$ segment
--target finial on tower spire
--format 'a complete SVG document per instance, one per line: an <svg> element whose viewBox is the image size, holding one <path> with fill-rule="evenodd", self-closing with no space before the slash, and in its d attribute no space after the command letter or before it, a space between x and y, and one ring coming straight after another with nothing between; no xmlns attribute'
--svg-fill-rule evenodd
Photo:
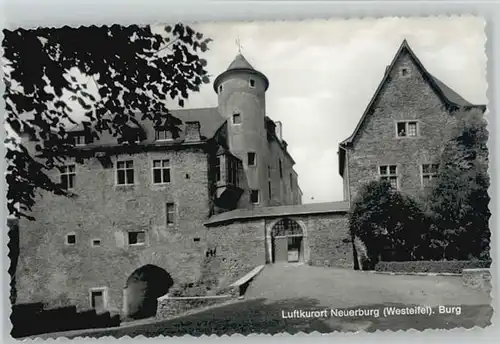
<svg viewBox="0 0 500 344"><path fill-rule="evenodd" d="M238 36L236 40L236 44L238 48L238 53L241 54L241 48L242 50L241 42L239 36Z"/></svg>

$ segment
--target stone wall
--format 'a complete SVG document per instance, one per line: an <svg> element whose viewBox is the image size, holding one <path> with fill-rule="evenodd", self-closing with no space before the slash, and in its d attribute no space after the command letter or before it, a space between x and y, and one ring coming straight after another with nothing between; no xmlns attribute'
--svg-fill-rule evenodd
<svg viewBox="0 0 500 344"><path fill-rule="evenodd" d="M265 223L263 219L248 221L239 221L229 224L208 228L207 241L207 251L216 253L205 258L205 263L202 272L203 279L208 280L216 278L217 289L225 288L246 274L259 265L265 264Z"/></svg>
<svg viewBox="0 0 500 344"><path fill-rule="evenodd" d="M353 200L362 184L379 178L379 165L397 165L399 189L417 196L421 196L426 192L422 187L421 173L420 169L422 164L437 163L444 144L450 137L450 129L453 125L455 118L445 107L441 100L425 79L408 54L404 52L395 63L388 80L382 88L378 98L374 103L371 113L367 116L354 141L353 146L347 150L348 176L343 176L349 180L350 201ZM396 124L397 120L414 120L418 122L419 136L400 138L396 137ZM406 68L407 74L403 75L402 68Z"/></svg>
<svg viewBox="0 0 500 344"><path fill-rule="evenodd" d="M284 217L268 217L243 220L238 220L228 224L222 224L209 227L207 240L210 250L217 253L208 259L202 270L202 275L208 283L213 276L217 276L217 289L225 288L238 279L248 273L257 266L272 263L272 253L271 232L274 225ZM354 265L352 245L349 234L348 219L346 213L330 213L327 214L291 215L286 217L297 221L302 228L304 236L304 263L312 265L348 268L352 269Z"/></svg>
<svg viewBox="0 0 500 344"><path fill-rule="evenodd" d="M353 256L352 245L349 233L348 220L346 213L328 214L293 215L286 217L298 222L304 233L304 262L310 265L344 267L353 268ZM271 262L271 232L273 227L281 218L266 219L266 234L267 262Z"/></svg>
<svg viewBox="0 0 500 344"><path fill-rule="evenodd" d="M463 269L462 276L463 284L468 287L475 289L483 290L487 292L491 292L492 288L491 273L489 268L480 268L476 269Z"/></svg>
<svg viewBox="0 0 500 344"><path fill-rule="evenodd" d="M168 319L182 314L194 309L198 309L230 301L236 298L231 295L210 296L202 297L171 297L167 295L158 298L158 305L156 317L160 319Z"/></svg>
<svg viewBox="0 0 500 344"><path fill-rule="evenodd" d="M127 279L137 268L147 264L156 265L166 270L173 278L175 284L199 279L201 263L205 255L205 239L207 231L203 224L209 216L209 202L207 180L207 155L199 148L192 148L180 151L159 151L111 157L115 167L117 159L134 159L135 184L131 186L115 186L116 171L114 167L104 168L95 158L84 165L76 165L76 198L68 198L46 194L39 198L33 213L37 221L21 221L20 242L20 257L16 275L17 279L18 302L30 302L43 301L53 305L75 304L80 308L88 308L90 288L102 287L106 289L108 310L122 310L123 289ZM164 185L152 185L152 159L171 159L171 182ZM129 246L127 234L128 230L146 230L146 241L145 245ZM166 225L166 202L175 202L175 219L173 225ZM70 233L76 234L76 244L66 245L66 235ZM92 246L92 239L100 239L100 246Z"/></svg>

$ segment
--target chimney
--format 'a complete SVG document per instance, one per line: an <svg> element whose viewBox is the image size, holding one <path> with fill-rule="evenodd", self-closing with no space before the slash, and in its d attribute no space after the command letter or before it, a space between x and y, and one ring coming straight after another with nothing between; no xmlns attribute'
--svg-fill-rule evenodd
<svg viewBox="0 0 500 344"><path fill-rule="evenodd" d="M184 141L187 142L196 142L201 140L200 131L200 122L198 121L194 121L192 122L186 122L185 125L185 137Z"/></svg>
<svg viewBox="0 0 500 344"><path fill-rule="evenodd" d="M282 141L282 122L280 121L276 121L278 122L275 122L276 127L275 130L276 136L278 137L279 141Z"/></svg>

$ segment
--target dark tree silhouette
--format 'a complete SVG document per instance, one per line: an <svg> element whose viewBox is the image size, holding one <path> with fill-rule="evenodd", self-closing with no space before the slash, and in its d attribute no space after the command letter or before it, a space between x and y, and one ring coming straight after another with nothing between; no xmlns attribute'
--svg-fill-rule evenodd
<svg viewBox="0 0 500 344"><path fill-rule="evenodd" d="M427 218L415 201L393 189L388 181L373 181L364 185L353 203L349 218L350 231L353 238L357 237L365 244L369 261L366 268L373 268L380 259L387 260L405 261L422 259L426 248L423 241L428 227Z"/></svg>
<svg viewBox="0 0 500 344"><path fill-rule="evenodd" d="M67 158L71 156L82 162L68 134L69 125L81 124L90 137L96 139L105 131L116 137L119 143L132 144L134 140L127 138L126 133L130 123L136 122L135 114L142 114L141 120L149 120L172 131L174 137L178 136L178 126L181 122L172 116L167 107L168 101L176 101L181 108L191 92L199 91L200 85L210 81L205 68L207 63L197 55L207 50L211 39L183 24L171 26L166 26L161 34L155 32L148 26L122 26L43 28L31 30L18 29L13 31L4 30L5 78L6 124L12 131L7 130L7 195L9 212L17 217L33 218L29 213L33 206L37 191L44 190L59 195L71 195L58 183L51 179L50 170L60 170ZM18 140L13 132L27 136L35 143L32 151L24 141Z"/></svg>
<svg viewBox="0 0 500 344"><path fill-rule="evenodd" d="M429 234L430 248L434 251L435 259L454 259L465 260L474 258L479 259L489 259L490 232L488 223L490 217L488 188L489 186L487 141L488 137L485 118L480 110L456 113L458 121L453 130L453 137L444 148L441 158L439 172L435 187L429 199L430 208L433 214L433 225Z"/></svg>

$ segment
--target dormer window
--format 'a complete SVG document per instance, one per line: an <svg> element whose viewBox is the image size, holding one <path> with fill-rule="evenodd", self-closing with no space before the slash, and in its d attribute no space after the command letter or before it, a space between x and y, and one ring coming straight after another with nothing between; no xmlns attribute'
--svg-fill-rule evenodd
<svg viewBox="0 0 500 344"><path fill-rule="evenodd" d="M173 137L171 131L165 128L157 128L155 131L155 140L158 141L168 141L173 140Z"/></svg>
<svg viewBox="0 0 500 344"><path fill-rule="evenodd" d="M255 88L255 81L254 79L250 79L249 82L250 89L251 88Z"/></svg>
<svg viewBox="0 0 500 344"><path fill-rule="evenodd" d="M85 135L81 134L79 134L74 136L74 142L75 146L82 146L86 144L85 139Z"/></svg>

